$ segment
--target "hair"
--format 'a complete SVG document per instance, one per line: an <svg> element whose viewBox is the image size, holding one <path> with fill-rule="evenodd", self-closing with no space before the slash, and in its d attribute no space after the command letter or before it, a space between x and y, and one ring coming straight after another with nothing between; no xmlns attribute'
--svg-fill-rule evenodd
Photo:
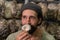
<svg viewBox="0 0 60 40"><path fill-rule="evenodd" d="M20 16L21 17L22 16L22 12L27 9L33 10L37 13L37 17L43 19L42 12L42 11L41 7L36 4L30 3L26 3L28 4L24 4L21 8L19 17Z"/></svg>

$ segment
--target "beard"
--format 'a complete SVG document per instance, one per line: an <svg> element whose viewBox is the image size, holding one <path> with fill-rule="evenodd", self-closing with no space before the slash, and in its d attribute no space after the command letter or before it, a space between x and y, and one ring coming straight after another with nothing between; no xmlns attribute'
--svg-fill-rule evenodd
<svg viewBox="0 0 60 40"><path fill-rule="evenodd" d="M24 27L29 30L27 31L29 34L33 34L34 32L34 31L38 28L30 24L27 24L31 27L28 28L28 26ZM22 27L24 26L23 24ZM26 25L26 24L25 23L25 25Z"/></svg>
<svg viewBox="0 0 60 40"><path fill-rule="evenodd" d="M33 34L34 32L34 31L38 28L31 25L31 30L28 31L29 34Z"/></svg>

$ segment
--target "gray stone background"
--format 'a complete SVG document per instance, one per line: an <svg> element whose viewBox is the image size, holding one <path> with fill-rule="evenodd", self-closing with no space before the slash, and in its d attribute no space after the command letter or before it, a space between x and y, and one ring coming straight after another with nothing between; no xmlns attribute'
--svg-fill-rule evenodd
<svg viewBox="0 0 60 40"><path fill-rule="evenodd" d="M23 1L15 0L0 0L0 40L5 40L8 35L17 31L21 29L20 25L21 27L20 22L21 24L20 20L21 22L20 18L19 13L20 15L20 9L22 5L28 3L26 2L25 1L27 0ZM31 0L28 2L34 3L35 3L40 6L41 6L43 14L43 20L44 18L43 22L44 21L42 25L42 26L46 28L46 31L56 38L56 40L60 40L60 0L36 0L38 1L35 0L31 1Z"/></svg>

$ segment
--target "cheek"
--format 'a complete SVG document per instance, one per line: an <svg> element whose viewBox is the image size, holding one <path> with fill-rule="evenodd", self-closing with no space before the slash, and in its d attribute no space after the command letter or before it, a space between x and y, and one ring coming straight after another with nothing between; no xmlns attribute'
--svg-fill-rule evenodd
<svg viewBox="0 0 60 40"><path fill-rule="evenodd" d="M22 25L26 24L26 20L22 20Z"/></svg>
<svg viewBox="0 0 60 40"><path fill-rule="evenodd" d="M33 25L37 25L38 23L38 21L36 20L31 20L31 24Z"/></svg>

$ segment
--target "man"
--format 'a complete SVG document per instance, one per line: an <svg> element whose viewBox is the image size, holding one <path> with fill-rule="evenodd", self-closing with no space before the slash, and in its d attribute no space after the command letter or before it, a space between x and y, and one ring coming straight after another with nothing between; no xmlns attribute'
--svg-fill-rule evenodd
<svg viewBox="0 0 60 40"><path fill-rule="evenodd" d="M6 40L56 40L50 35L47 32L44 31L43 27L40 27L41 24L42 22L43 17L42 17L42 11L41 11L41 8L37 5L32 3L28 3L22 6L22 8L21 8L21 13L20 16L21 16L21 23L22 25L28 24L31 25L31 27L34 27L32 29L34 29L34 32L31 33L27 32L27 31L23 30L22 31L21 30L15 33L11 34L10 36L8 36L8 38ZM48 38L47 35L48 35ZM42 29L43 29L43 30ZM33 31L33 30L32 30Z"/></svg>

